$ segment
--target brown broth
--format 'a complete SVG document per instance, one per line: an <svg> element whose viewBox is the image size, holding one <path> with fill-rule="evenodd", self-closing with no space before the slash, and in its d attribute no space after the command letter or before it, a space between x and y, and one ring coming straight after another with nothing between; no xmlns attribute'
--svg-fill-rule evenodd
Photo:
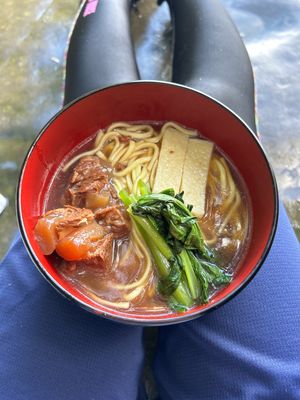
<svg viewBox="0 0 300 400"><path fill-rule="evenodd" d="M121 239L114 239L113 263L112 268L109 272L87 265L83 262L74 264L63 260L56 255L52 259L58 270L62 276L83 294L90 298L90 292L97 296L106 300L115 302L124 301L122 291L114 288L114 284L128 284L135 281L141 274L143 270L143 263L136 255L131 254L125 262L121 264L117 263L128 248L129 242L129 236ZM143 292L133 301L131 301L131 307L126 311L136 312L143 311L143 313L170 312L163 298L156 292L157 280L156 274L152 272ZM61 207L65 205L64 195L73 169L72 165L65 173L62 166L55 176L49 189L45 204L44 212L53 209ZM64 165L75 156L91 148L94 138L77 147L64 161Z"/></svg>
<svg viewBox="0 0 300 400"><path fill-rule="evenodd" d="M232 165L226 160L231 172L234 181L241 196L241 201L236 210L235 217L232 222L228 224L221 234L217 235L217 239L213 246L215 252L220 266L229 273L233 274L237 266L237 264L241 262L246 251L247 240L251 227L251 217L249 201L249 197L247 193L245 185ZM221 198L220 194L221 190L219 186L216 187L217 191L214 194L214 198L212 201L211 185L212 187L211 177L209 175L207 191L207 210L205 215L199 222L202 230L206 238L212 237L221 225L224 219L224 214L222 213ZM214 158L219 159L225 156L215 150L213 156Z"/></svg>
<svg viewBox="0 0 300 400"><path fill-rule="evenodd" d="M101 298L113 302L124 301L122 291L114 288L114 284L127 284L135 281L141 274L144 268L143 261L132 252L124 263L118 263L128 249L130 237L114 240L114 252L112 269L108 272L78 262L75 269L73 264L62 260L58 257L54 257L55 263L62 276L90 299L89 292ZM251 217L249 197L244 183L235 168L224 156L221 151L215 148L213 157L217 159L224 157L228 164L235 183L241 196L241 202L236 211L236 215L241 218L235 222L227 225L221 234L217 236L216 240L213 246L219 264L227 273L234 274L242 260L247 248L247 240L251 227ZM214 237L215 233L220 227L223 221L221 198L221 186L213 183L213 172L211 167L208 180L206 213L199 223L204 235L208 240ZM141 294L131 302L130 308L125 312L137 313L141 312L154 314L171 313L164 299L156 292L157 280L156 272L152 272L145 288ZM45 211L63 206L63 195L66 189L72 169L72 167L65 173L60 169L52 181L45 206ZM94 137L76 148L67 158L66 162L78 154L91 148ZM211 287L210 297L214 295L217 290Z"/></svg>

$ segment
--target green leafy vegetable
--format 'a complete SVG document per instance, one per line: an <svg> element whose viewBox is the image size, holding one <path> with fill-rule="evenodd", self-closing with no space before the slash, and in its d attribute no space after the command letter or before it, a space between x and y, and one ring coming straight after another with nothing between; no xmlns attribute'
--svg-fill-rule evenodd
<svg viewBox="0 0 300 400"><path fill-rule="evenodd" d="M191 295L194 300L198 299L200 294L200 286L197 277L193 268L193 265L190 259L189 254L187 250L182 250L179 256L180 258L181 264L186 276L187 281L188 285Z"/></svg>
<svg viewBox="0 0 300 400"><path fill-rule="evenodd" d="M169 296L173 294L173 293L179 285L181 280L181 270L178 262L176 258L172 257L169 261L170 265L170 269L168 274L166 277L162 277L159 282L158 287L158 291L163 295Z"/></svg>
<svg viewBox="0 0 300 400"><path fill-rule="evenodd" d="M147 195L151 193L150 189L146 183L145 183L141 180L139 180L138 183L138 188L142 196L143 195Z"/></svg>
<svg viewBox="0 0 300 400"><path fill-rule="evenodd" d="M185 206L183 202L182 194L175 196L171 196L168 194L161 193L157 194L150 194L139 198L131 207L133 214L146 217L150 216L156 219L163 219L167 235L167 241L174 240L179 241L184 248L192 250L198 250L203 256L209 260L212 258L212 253L205 244L196 218L191 213L190 209Z"/></svg>
<svg viewBox="0 0 300 400"><path fill-rule="evenodd" d="M189 252L189 257L193 267L196 276L200 283L201 290L199 298L201 303L207 303L209 299L209 287L212 286L216 287L224 284L228 284L232 278L230 275L226 275L223 270L218 267L214 264L205 260L202 260L197 257L194 252Z"/></svg>
<svg viewBox="0 0 300 400"><path fill-rule="evenodd" d="M171 298L168 302L168 305L171 310L179 313L184 312L188 310L188 307L184 306L181 304L180 304Z"/></svg>
<svg viewBox="0 0 300 400"><path fill-rule="evenodd" d="M137 198L130 196L124 189L119 194L132 219L140 231L154 259L159 277L158 291L163 295L169 297L169 307L176 311L184 311L193 304L198 303L203 304L208 302L210 289L230 282L231 277L216 265L213 253L205 243L201 230L196 218L191 214L192 206L184 204L183 193L175 194L174 189L167 189L158 194L151 193L147 185L139 180L138 185L141 196Z"/></svg>
<svg viewBox="0 0 300 400"><path fill-rule="evenodd" d="M192 298L180 280L180 276L176 276L174 268L178 266L173 264L173 254L167 243L165 241L147 219L132 215L130 210L128 210L134 221L140 229L140 231L146 243L150 250L155 262L160 279L159 287L162 291L162 284L167 286L166 292L172 295L177 302L189 308L193 303Z"/></svg>

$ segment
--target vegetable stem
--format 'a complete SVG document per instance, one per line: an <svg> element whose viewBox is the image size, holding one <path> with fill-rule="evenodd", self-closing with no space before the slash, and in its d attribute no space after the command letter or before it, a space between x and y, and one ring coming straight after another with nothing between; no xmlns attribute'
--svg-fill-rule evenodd
<svg viewBox="0 0 300 400"><path fill-rule="evenodd" d="M153 257L159 274L162 278L166 278L169 274L171 268L168 260L160 251L152 237L150 231L145 231L144 227L147 225L140 225L142 234L145 241L150 250ZM186 307L189 307L194 303L188 292L184 287L183 283L181 281L174 291L173 290L172 296L175 300ZM140 216L139 219L144 220Z"/></svg>
<svg viewBox="0 0 300 400"><path fill-rule="evenodd" d="M182 250L179 256L186 276L189 289L192 296L194 300L198 298L200 293L200 287L190 259L189 256L188 252L186 250Z"/></svg>
<svg viewBox="0 0 300 400"><path fill-rule="evenodd" d="M128 207L132 204L133 200L126 190L124 189L123 189L119 192L119 196L122 201L126 207Z"/></svg>
<svg viewBox="0 0 300 400"><path fill-rule="evenodd" d="M143 196L147 195L151 193L149 188L146 183L145 183L141 180L139 180L138 183L138 187L141 195Z"/></svg>
<svg viewBox="0 0 300 400"><path fill-rule="evenodd" d="M128 211L135 222L142 228L143 232L146 232L150 239L151 243L153 242L158 249L163 255L168 260L172 258L173 254L170 248L161 235L156 231L152 225L146 218L135 215L134 216L130 210L128 210Z"/></svg>

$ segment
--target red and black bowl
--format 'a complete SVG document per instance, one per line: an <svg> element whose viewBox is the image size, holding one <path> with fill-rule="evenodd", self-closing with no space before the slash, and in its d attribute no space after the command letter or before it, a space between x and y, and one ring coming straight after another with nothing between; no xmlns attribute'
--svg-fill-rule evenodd
<svg viewBox="0 0 300 400"><path fill-rule="evenodd" d="M42 130L32 145L24 161L17 189L17 214L21 233L26 247L39 272L62 294L90 312L126 323L146 325L162 325L183 322L202 315L220 306L231 299L249 283L263 263L270 249L276 229L278 214L278 195L274 175L264 152L256 136L242 120L224 105L201 92L176 84L152 81L138 81L113 86L92 92L72 102L55 115ZM86 141L100 128L104 128L115 121L175 121L190 128L198 130L202 135L216 144L234 164L247 186L252 207L252 232L247 250L230 284L217 293L208 304L196 307L182 313L158 314L138 314L105 307L87 298L61 276L49 257L43 255L34 236L34 228L38 218L44 211L44 206L50 186L57 171L70 152L81 143Z"/></svg>

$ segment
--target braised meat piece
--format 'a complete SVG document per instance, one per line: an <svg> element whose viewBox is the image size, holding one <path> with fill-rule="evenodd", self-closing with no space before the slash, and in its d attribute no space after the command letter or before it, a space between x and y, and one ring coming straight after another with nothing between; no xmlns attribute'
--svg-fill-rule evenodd
<svg viewBox="0 0 300 400"><path fill-rule="evenodd" d="M118 205L114 205L101 209L95 211L95 216L96 220L103 221L106 226L110 228L116 238L122 237L128 234L130 229L130 223L128 217L124 208Z"/></svg>
<svg viewBox="0 0 300 400"><path fill-rule="evenodd" d="M71 232L80 227L87 225L95 220L92 211L71 206L65 206L64 208L60 208L46 212L43 216L39 218L34 230L35 236L44 255L50 255L55 249L58 241Z"/></svg>
<svg viewBox="0 0 300 400"><path fill-rule="evenodd" d="M103 167L100 160L97 156L88 156L82 158L78 163L74 169L70 179L70 183L66 195L66 200L72 205L78 207L86 207L86 198L89 193L99 193L108 183L108 176L107 172L103 170Z"/></svg>
<svg viewBox="0 0 300 400"><path fill-rule="evenodd" d="M109 233L110 229L97 223L94 218L94 214L90 210L77 208L72 206L65 207L49 211L42 216L38 221L35 228L35 237L44 255L49 255L54 251L66 261L79 262L83 262L103 268L110 268L112 264L113 244L113 234Z"/></svg>
<svg viewBox="0 0 300 400"><path fill-rule="evenodd" d="M68 263L73 270L77 265L84 264L107 269L112 266L113 258L113 240L129 235L130 227L130 221L125 209L122 205L115 189L109 180L109 167L106 167L96 155L82 158L74 168L70 177L65 195L65 202L70 205L49 211L42 216L38 221L35 228L35 236L44 255L51 255L54 251Z"/></svg>
<svg viewBox="0 0 300 400"><path fill-rule="evenodd" d="M86 260L87 263L96 265L105 268L106 270L111 268L112 264L113 246L113 234L107 234L103 239L98 242L94 242L94 244L90 249L88 253L88 257Z"/></svg>
<svg viewBox="0 0 300 400"><path fill-rule="evenodd" d="M111 267L112 261L113 234L107 234L104 228L93 221L92 223L76 230L66 236L57 243L56 250L57 254L67 261L83 261L87 264L92 264L98 267L102 267L106 269Z"/></svg>

